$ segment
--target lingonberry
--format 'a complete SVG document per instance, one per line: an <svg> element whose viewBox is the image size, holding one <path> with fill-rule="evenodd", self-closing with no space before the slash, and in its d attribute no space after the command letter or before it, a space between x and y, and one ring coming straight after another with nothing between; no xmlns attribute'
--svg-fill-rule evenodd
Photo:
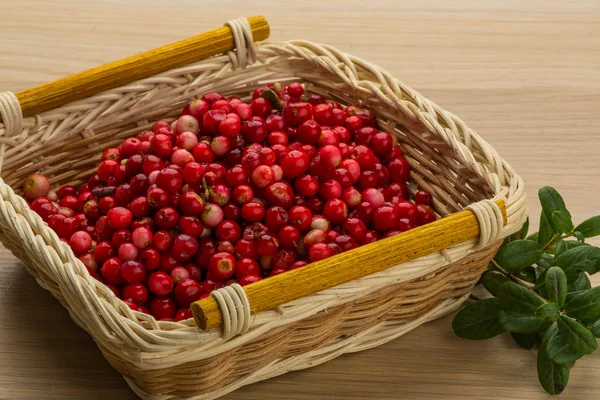
<svg viewBox="0 0 600 400"><path fill-rule="evenodd" d="M333 107L329 104L323 103L313 107L313 117L315 121L321 125L331 126L333 122Z"/></svg>
<svg viewBox="0 0 600 400"><path fill-rule="evenodd" d="M223 220L217 227L215 233L216 238L220 241L229 241L235 243L240 239L242 232L241 228L236 222L228 220Z"/></svg>
<svg viewBox="0 0 600 400"><path fill-rule="evenodd" d="M417 204L417 225L419 226L432 222L434 222L437 218L434 211L433 210L430 206L421 204Z"/></svg>
<svg viewBox="0 0 600 400"><path fill-rule="evenodd" d="M103 216L98 219L98 220L95 225L97 234L98 234L98 237L104 240L108 240L112 238L114 231L110 226L108 223L108 218L107 216Z"/></svg>
<svg viewBox="0 0 600 400"><path fill-rule="evenodd" d="M226 113L230 113L233 111L233 107L230 105L229 101L222 99L224 100L218 100L214 102L211 106L212 111L213 110L222 110L226 112Z"/></svg>
<svg viewBox="0 0 600 400"><path fill-rule="evenodd" d="M169 197L167 192L162 189L158 188L150 188L147 193L147 203L150 207L155 209L164 207L168 205L169 201Z"/></svg>
<svg viewBox="0 0 600 400"><path fill-rule="evenodd" d="M410 169L411 171L410 165L406 159L402 158L397 158L389 162L388 167L390 173L390 177L393 182L398 182L402 183L406 182L409 178L410 174Z"/></svg>
<svg viewBox="0 0 600 400"><path fill-rule="evenodd" d="M399 219L406 219L413 225L417 223L418 215L418 207L411 203L407 202L402 202L404 203L397 204L395 208L396 208L398 215Z"/></svg>
<svg viewBox="0 0 600 400"><path fill-rule="evenodd" d="M267 187L264 193L264 197L266 201L269 206L279 206L285 208L289 208L293 204L294 198L294 194L292 188L289 183L282 181L278 182L275 182Z"/></svg>
<svg viewBox="0 0 600 400"><path fill-rule="evenodd" d="M214 278L224 280L229 278L234 275L235 270L236 266L236 261L233 255L229 253L224 252L220 252L213 255L210 260L208 268L210 273Z"/></svg>
<svg viewBox="0 0 600 400"><path fill-rule="evenodd" d="M134 284L129 284L123 288L122 296L123 300L125 300L133 303L139 305L145 304L148 300L148 290L145 285L138 283L132 283Z"/></svg>
<svg viewBox="0 0 600 400"><path fill-rule="evenodd" d="M295 248L301 237L300 233L298 229L290 225L286 225L281 228L277 234L277 238L279 242L281 247L290 249Z"/></svg>
<svg viewBox="0 0 600 400"><path fill-rule="evenodd" d="M241 103L235 107L235 112L241 119L245 121L249 120L252 116L252 110L249 104Z"/></svg>
<svg viewBox="0 0 600 400"><path fill-rule="evenodd" d="M226 118L220 123L218 128L219 132L222 136L230 139L234 139L241 131L241 126L242 126L240 117L236 118L232 116L226 116ZM246 106L245 104L242 105Z"/></svg>
<svg viewBox="0 0 600 400"><path fill-rule="evenodd" d="M240 286L245 286L259 281L263 279L262 278L256 275L247 275L240 279L239 282Z"/></svg>
<svg viewBox="0 0 600 400"><path fill-rule="evenodd" d="M116 229L124 229L128 227L132 220L132 215L131 211L126 208L122 207L116 207L112 209L107 213L107 221L111 228Z"/></svg>
<svg viewBox="0 0 600 400"><path fill-rule="evenodd" d="M214 155L211 149L209 144L202 142L196 145L192 150L192 154L196 162L201 163L210 163L214 161Z"/></svg>
<svg viewBox="0 0 600 400"><path fill-rule="evenodd" d="M97 263L102 264L110 258L115 256L115 250L111 243L107 241L104 241L97 244L93 251L94 256Z"/></svg>
<svg viewBox="0 0 600 400"><path fill-rule="evenodd" d="M150 143L150 149L151 153L158 157L163 159L167 159L171 157L173 146L170 137L164 134L158 134L151 138Z"/></svg>
<svg viewBox="0 0 600 400"><path fill-rule="evenodd" d="M124 229L116 231L116 232L112 235L111 242L114 247L118 249L122 244L129 243L131 242L131 235L129 231L125 229Z"/></svg>
<svg viewBox="0 0 600 400"><path fill-rule="evenodd" d="M348 209L346 205L342 200L338 199L331 199L327 201L323 209L323 216L329 220L332 224L337 225L341 224L348 216Z"/></svg>
<svg viewBox="0 0 600 400"><path fill-rule="evenodd" d="M98 202L94 199L90 199L84 204L83 208L83 212L86 218L90 221L95 221L101 216L100 214L100 210L98 206Z"/></svg>
<svg viewBox="0 0 600 400"><path fill-rule="evenodd" d="M121 144L120 149L121 157L124 159L132 156L137 154L141 142L139 139L135 138L128 138Z"/></svg>
<svg viewBox="0 0 600 400"><path fill-rule="evenodd" d="M198 250L199 245L197 240L195 237L182 233L178 233L174 238L173 244L170 253L173 258L178 261L185 261L192 257Z"/></svg>
<svg viewBox="0 0 600 400"><path fill-rule="evenodd" d="M431 206L433 202L433 199L431 193L425 190L420 190L415 193L414 197L415 203L423 205Z"/></svg>
<svg viewBox="0 0 600 400"><path fill-rule="evenodd" d="M317 243L325 242L327 239L327 234L325 231L318 229L313 229L305 235L303 239L303 243L306 248L310 248L313 245Z"/></svg>
<svg viewBox="0 0 600 400"><path fill-rule="evenodd" d="M156 295L163 296L168 294L172 292L173 286L173 281L170 276L166 273L161 271L157 271L152 273L148 278L148 287L149 291Z"/></svg>
<svg viewBox="0 0 600 400"><path fill-rule="evenodd" d="M363 145L356 145L350 153L350 158L356 160L362 170L369 170L374 168L376 161L376 157L373 151L367 147Z"/></svg>
<svg viewBox="0 0 600 400"><path fill-rule="evenodd" d="M361 245L362 245L374 242L380 239L380 236L376 231L372 230L368 230L365 235L361 243Z"/></svg>
<svg viewBox="0 0 600 400"><path fill-rule="evenodd" d="M257 246L257 251L260 256L273 256L277 251L279 247L279 243L277 239L273 236L269 234L263 234L256 240Z"/></svg>
<svg viewBox="0 0 600 400"><path fill-rule="evenodd" d="M364 238L367 232L367 228L364 222L358 218L349 218L343 222L341 232L348 235L357 242L361 242Z"/></svg>
<svg viewBox="0 0 600 400"><path fill-rule="evenodd" d="M370 204L374 207L377 208L381 206L385 203L385 199L383 193L378 190L374 188L370 188L364 190L361 194L361 198L363 202L366 202Z"/></svg>
<svg viewBox="0 0 600 400"><path fill-rule="evenodd" d="M198 237L203 233L204 227L201 221L197 217L185 215L187 216L181 216L178 222L178 227L181 232L189 235L194 237Z"/></svg>
<svg viewBox="0 0 600 400"><path fill-rule="evenodd" d="M297 137L300 142L307 144L315 144L319 139L321 135L321 126L314 120L305 120L297 129Z"/></svg>
<svg viewBox="0 0 600 400"><path fill-rule="evenodd" d="M83 231L79 231L72 234L69 240L70 245L76 254L81 254L85 253L91 249L92 243L92 238L87 232Z"/></svg>
<svg viewBox="0 0 600 400"><path fill-rule="evenodd" d="M131 284L141 283L145 279L146 275L146 271L142 263L134 260L129 260L124 262L121 266L120 271L121 277L127 282Z"/></svg>
<svg viewBox="0 0 600 400"><path fill-rule="evenodd" d="M346 204L349 209L353 209L357 206L362 202L362 196L360 192L354 187L350 187L343 190L341 194L341 198Z"/></svg>
<svg viewBox="0 0 600 400"><path fill-rule="evenodd" d="M236 279L241 279L246 276L253 275L260 276L261 272L260 266L254 259L243 257L238 260L236 264L235 275Z"/></svg>
<svg viewBox="0 0 600 400"><path fill-rule="evenodd" d="M235 245L234 253L240 257L245 258L256 259L259 257L257 252L256 241L251 239L250 240L246 239L240 239Z"/></svg>
<svg viewBox="0 0 600 400"><path fill-rule="evenodd" d="M309 248L309 257L312 262L315 262L330 257L333 253L331 249L327 244L323 243L316 243Z"/></svg>
<svg viewBox="0 0 600 400"><path fill-rule="evenodd" d="M265 214L265 209L263 205L254 201L252 201L245 204L241 207L241 216L244 221L251 223L258 222L262 220Z"/></svg>
<svg viewBox="0 0 600 400"><path fill-rule="evenodd" d="M181 173L171 168L163 168L159 173L156 179L156 183L157 187L162 189L169 193L176 193L183 185L183 179Z"/></svg>
<svg viewBox="0 0 600 400"><path fill-rule="evenodd" d="M319 154L321 162L326 168L337 168L342 160L342 156L339 148L333 145L325 145L319 149Z"/></svg>
<svg viewBox="0 0 600 400"><path fill-rule="evenodd" d="M57 194L59 198L62 198L68 196L76 196L77 194L77 189L74 187L70 185L63 185L57 190Z"/></svg>
<svg viewBox="0 0 600 400"><path fill-rule="evenodd" d="M200 217L205 226L209 228L216 228L223 219L224 215L222 208L218 205L213 203L206 204Z"/></svg>
<svg viewBox="0 0 600 400"><path fill-rule="evenodd" d="M271 104L267 99L259 97L259 98L253 100L250 104L251 109L253 115L265 118L271 113L272 108Z"/></svg>
<svg viewBox="0 0 600 400"><path fill-rule="evenodd" d="M130 243L124 243L118 247L118 254L119 258L123 261L128 261L137 259L138 253L138 249L134 244Z"/></svg>
<svg viewBox="0 0 600 400"><path fill-rule="evenodd" d="M297 193L303 196L314 196L318 192L319 188L319 184L317 180L313 175L306 174L299 177L295 180L294 187Z"/></svg>
<svg viewBox="0 0 600 400"><path fill-rule="evenodd" d="M225 167L220 163L211 163L206 166L205 170L205 174L204 178L206 179L208 185L214 185L224 183L225 177L227 171ZM215 176L210 177L209 173Z"/></svg>
<svg viewBox="0 0 600 400"><path fill-rule="evenodd" d="M99 179L103 182L107 182L110 177L114 175L113 174L118 165L119 165L117 161L113 160L106 160L101 163L100 164L97 170L97 175Z"/></svg>
<svg viewBox="0 0 600 400"><path fill-rule="evenodd" d="M303 206L294 206L289 209L288 213L289 219L288 223L302 232L307 231L310 227L312 220L312 215L311 211L307 208Z"/></svg>
<svg viewBox="0 0 600 400"><path fill-rule="evenodd" d="M271 260L271 267L272 271L271 276L275 270L282 269L284 272L287 271L296 260L297 256L295 249L282 249L273 256Z"/></svg>
<svg viewBox="0 0 600 400"><path fill-rule="evenodd" d="M306 199L305 206L307 208L313 213L321 213L324 208L325 204L323 200L317 196L313 196Z"/></svg>
<svg viewBox="0 0 600 400"><path fill-rule="evenodd" d="M343 234L340 234L334 238L332 242L338 246L342 251L346 251L351 250L359 246L358 245L357 243L351 236Z"/></svg>
<svg viewBox="0 0 600 400"><path fill-rule="evenodd" d="M174 292L177 303L184 307L188 307L192 303L198 300L202 294L201 285L194 280L190 279L184 279L176 286Z"/></svg>
<svg viewBox="0 0 600 400"><path fill-rule="evenodd" d="M322 103L325 103L325 99L324 97L320 95L315 93L311 93L308 97L308 101L311 105L315 106Z"/></svg>
<svg viewBox="0 0 600 400"><path fill-rule="evenodd" d="M181 210L185 215L192 216L197 216L201 215L204 208L204 202L200 196L194 192L186 192L181 195L180 202L180 206Z"/></svg>
<svg viewBox="0 0 600 400"><path fill-rule="evenodd" d="M139 197L130 202L129 208L133 216L139 218L148 216L150 213L150 206L146 197Z"/></svg>
<svg viewBox="0 0 600 400"><path fill-rule="evenodd" d="M301 84L297 82L292 82L294 83L290 83L287 87L287 91L288 93L291 97L298 98L302 96L304 92L304 88Z"/></svg>
<svg viewBox="0 0 600 400"><path fill-rule="evenodd" d="M319 194L321 198L325 200L334 199L340 198L342 194L342 185L337 181L333 179L328 179L321 183L319 190Z"/></svg>
<svg viewBox="0 0 600 400"><path fill-rule="evenodd" d="M202 278L202 272L200 268L195 264L193 263L188 263L184 265L184 267L188 273L189 277L189 279L194 279L192 280L200 281Z"/></svg>
<svg viewBox="0 0 600 400"><path fill-rule="evenodd" d="M133 200L134 196L129 184L125 183L117 187L114 196L116 203L121 206L125 206L129 204ZM78 199L79 204L86 204L83 201L82 203L81 194Z"/></svg>
<svg viewBox="0 0 600 400"><path fill-rule="evenodd" d="M192 162L195 160L193 156L188 150L182 149L176 149L172 154L170 159L171 163L171 167L172 166L176 165L182 167L186 165L187 163Z"/></svg>
<svg viewBox="0 0 600 400"><path fill-rule="evenodd" d="M149 303L149 310L152 315L155 319L160 320L169 320L175 315L176 309L176 303L171 297L167 296L158 296L151 299Z"/></svg>
<svg viewBox="0 0 600 400"><path fill-rule="evenodd" d="M264 119L258 116L252 116L249 120L244 122L241 130L242 136L247 143L261 143L267 138L268 132Z"/></svg>
<svg viewBox="0 0 600 400"><path fill-rule="evenodd" d="M299 102L290 104L283 110L283 115L287 124L291 127L297 127L303 122L310 119L312 116L312 105L308 103Z"/></svg>
<svg viewBox="0 0 600 400"><path fill-rule="evenodd" d="M217 248L217 253L223 252L231 254L234 254L235 250L235 246L229 241L220 241Z"/></svg>
<svg viewBox="0 0 600 400"><path fill-rule="evenodd" d="M159 267L160 263L160 254L156 249L152 248L146 248L140 252L139 257L139 261L143 264L147 271L152 271Z"/></svg>
<svg viewBox="0 0 600 400"><path fill-rule="evenodd" d="M104 262L101 268L101 274L106 282L114 285L119 286L126 282L124 280L121 276L120 271L122 262L118 257L113 257Z"/></svg>
<svg viewBox="0 0 600 400"><path fill-rule="evenodd" d="M176 120L174 129L178 135L184 132L190 132L196 135L199 131L199 122L194 116L190 115L183 115Z"/></svg>
<svg viewBox="0 0 600 400"><path fill-rule="evenodd" d="M383 205L376 208L374 212L373 219L373 226L379 233L384 232L388 230L392 230L397 229L398 225L398 213L396 207Z"/></svg>
<svg viewBox="0 0 600 400"><path fill-rule="evenodd" d="M43 197L35 199L31 204L30 208L38 214L44 221L48 221L50 217L58 212L57 207L51 202L47 199Z"/></svg>
<svg viewBox="0 0 600 400"><path fill-rule="evenodd" d="M176 227L179 219L179 215L175 208L171 207L163 207L156 212L154 219L156 224L159 229L169 230Z"/></svg>
<svg viewBox="0 0 600 400"><path fill-rule="evenodd" d="M211 149L213 153L218 157L222 157L230 151L231 147L230 141L227 137L223 136L218 136L212 139L211 145Z"/></svg>

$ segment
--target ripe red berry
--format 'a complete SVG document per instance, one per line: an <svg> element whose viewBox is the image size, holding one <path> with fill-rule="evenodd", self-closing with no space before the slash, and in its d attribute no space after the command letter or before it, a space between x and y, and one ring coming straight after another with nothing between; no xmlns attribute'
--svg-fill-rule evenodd
<svg viewBox="0 0 600 400"><path fill-rule="evenodd" d="M348 216L348 210L346 204L342 200L338 199L331 199L326 202L323 210L323 214L332 224L337 225L341 224Z"/></svg>
<svg viewBox="0 0 600 400"><path fill-rule="evenodd" d="M241 258L236 262L235 276L237 279L241 279L247 276L251 275L260 276L261 270L259 265L254 259L248 258Z"/></svg>
<svg viewBox="0 0 600 400"><path fill-rule="evenodd" d="M128 261L137 259L138 253L138 249L134 244L130 243L124 243L118 247L118 254L119 258L123 261Z"/></svg>
<svg viewBox="0 0 600 400"><path fill-rule="evenodd" d="M364 222L357 218L348 218L342 225L342 233L349 235L353 239L357 242L361 242L364 238L367 232L367 228Z"/></svg>
<svg viewBox="0 0 600 400"><path fill-rule="evenodd" d="M120 275L121 261L118 257L113 257L104 262L101 268L101 274L107 283L119 286L126 282L124 280Z"/></svg>
<svg viewBox="0 0 600 400"><path fill-rule="evenodd" d="M314 120L307 120L302 123L297 129L297 137L300 142L307 144L312 144L316 143L319 139L321 135L321 126Z"/></svg>
<svg viewBox="0 0 600 400"><path fill-rule="evenodd" d="M379 232L384 232L388 230L392 230L397 229L398 225L398 213L395 207L384 205L375 209L373 217L373 227Z"/></svg>
<svg viewBox="0 0 600 400"><path fill-rule="evenodd" d="M145 279L146 275L146 271L142 263L134 260L130 260L125 262L121 265L120 272L122 278L127 282L131 284L135 284L140 283Z"/></svg>
<svg viewBox="0 0 600 400"><path fill-rule="evenodd" d="M394 182L404 183L409 179L410 173L410 169L411 171L410 165L406 159L402 158L397 158L389 162L388 167L390 174L391 180Z"/></svg>
<svg viewBox="0 0 600 400"><path fill-rule="evenodd" d="M160 271L154 272L148 277L148 289L154 294L161 296L171 293L173 286L173 281L167 273Z"/></svg>
<svg viewBox="0 0 600 400"><path fill-rule="evenodd" d="M284 109L283 113L285 120L288 125L292 127L296 127L305 121L310 119L312 116L312 108L311 104L307 103L303 103L294 103L290 104Z"/></svg>
<svg viewBox="0 0 600 400"><path fill-rule="evenodd" d="M171 168L163 168L158 174L156 179L156 183L157 187L164 190L168 193L176 193L183 185L183 179L181 173Z"/></svg>
<svg viewBox="0 0 600 400"><path fill-rule="evenodd" d="M333 179L328 179L321 183L319 190L319 194L321 198L325 200L334 199L340 198L342 194L342 185L337 181Z"/></svg>
<svg viewBox="0 0 600 400"><path fill-rule="evenodd" d="M140 252L139 261L143 264L147 271L151 271L157 269L160 264L160 255L156 249L152 248L146 248Z"/></svg>
<svg viewBox="0 0 600 400"><path fill-rule="evenodd" d="M107 213L107 221L111 228L116 229L124 229L128 227L132 220L132 215L131 211L123 207L116 207L112 209Z"/></svg>
<svg viewBox="0 0 600 400"><path fill-rule="evenodd" d="M309 248L309 257L312 262L315 262L329 257L332 255L332 251L328 245L324 243L316 243Z"/></svg>
<svg viewBox="0 0 600 400"><path fill-rule="evenodd" d="M122 299L136 304L141 305L146 303L148 299L148 291L145 285L138 283L133 284L129 284L123 288Z"/></svg>
<svg viewBox="0 0 600 400"><path fill-rule="evenodd" d="M325 145L319 150L319 154L321 162L326 168L337 168L342 160L342 156L339 148L333 145Z"/></svg>
<svg viewBox="0 0 600 400"><path fill-rule="evenodd" d="M242 124L241 132L244 139L248 143L261 143L267 138L268 132L264 119L258 116L253 116L247 121Z"/></svg>
<svg viewBox="0 0 600 400"><path fill-rule="evenodd" d="M279 247L279 243L277 239L269 234L262 234L257 240L257 251L260 256L273 256L277 251Z"/></svg>
<svg viewBox="0 0 600 400"><path fill-rule="evenodd" d="M159 229L170 230L176 227L179 220L179 215L176 210L172 207L163 207L156 212L154 219L156 224Z"/></svg>
<svg viewBox="0 0 600 400"><path fill-rule="evenodd" d="M235 258L230 254L225 252L221 252L213 255L210 260L208 268L211 275L215 278L223 280L230 278L234 274L236 266L236 262Z"/></svg>
<svg viewBox="0 0 600 400"><path fill-rule="evenodd" d="M306 154L300 151L296 150L292 150L281 160L280 165L283 171L283 177L290 179L295 178L305 173L308 169L310 160Z"/></svg>
<svg viewBox="0 0 600 400"><path fill-rule="evenodd" d="M428 191L424 190L420 190L415 193L414 197L415 203L429 206L432 205L433 201L432 195Z"/></svg>
<svg viewBox="0 0 600 400"><path fill-rule="evenodd" d="M176 301L183 307L188 307L192 303L198 300L202 294L201 285L197 282L191 279L184 279L176 286L174 292Z"/></svg>
<svg viewBox="0 0 600 400"><path fill-rule="evenodd" d="M290 225L286 225L281 228L277 234L277 238L279 242L281 247L291 249L295 248L299 242L301 237L300 232L298 229Z"/></svg>
<svg viewBox="0 0 600 400"><path fill-rule="evenodd" d="M251 223L258 222L262 220L265 214L265 209L263 205L257 202L252 201L245 204L241 207L241 216L244 221Z"/></svg>
<svg viewBox="0 0 600 400"><path fill-rule="evenodd" d="M264 165L260 165L252 172L251 179L253 185L259 188L263 188L269 185L275 181L275 176L273 170L270 166Z"/></svg>
<svg viewBox="0 0 600 400"><path fill-rule="evenodd" d="M160 320L171 319L175 314L176 310L176 306L175 302L171 297L163 296L158 296L151 299L149 305L149 310L152 315L155 319Z"/></svg>
<svg viewBox="0 0 600 400"><path fill-rule="evenodd" d="M87 232L83 231L79 231L72 234L70 238L69 243L72 248L76 254L80 254L85 253L91 248L92 242L92 238Z"/></svg>
<svg viewBox="0 0 600 400"><path fill-rule="evenodd" d="M266 201L269 206L279 206L285 208L289 208L293 204L294 200L294 194L291 186L287 182L281 181L280 182L276 182L268 186L265 191L264 196Z"/></svg>
<svg viewBox="0 0 600 400"><path fill-rule="evenodd" d="M241 278L239 282L240 286L245 286L249 284L257 282L263 279L256 275L248 275Z"/></svg>
<svg viewBox="0 0 600 400"><path fill-rule="evenodd" d="M312 220L312 215L311 211L307 208L303 206L293 206L288 212L289 219L288 223L302 232L307 231L310 227Z"/></svg>
<svg viewBox="0 0 600 400"><path fill-rule="evenodd" d="M426 205L421 204L417 205L417 225L419 226L433 222L437 219L437 217L434 212L432 208L427 205Z"/></svg>

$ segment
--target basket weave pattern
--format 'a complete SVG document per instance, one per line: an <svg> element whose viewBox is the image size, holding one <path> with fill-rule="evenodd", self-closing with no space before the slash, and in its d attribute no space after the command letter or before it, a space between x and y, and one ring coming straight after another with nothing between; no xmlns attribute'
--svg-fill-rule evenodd
<svg viewBox="0 0 600 400"><path fill-rule="evenodd" d="M214 398L248 384L290 371L314 366L347 352L359 351L385 343L426 322L456 309L472 288L504 238L522 227L527 211L522 181L496 151L458 118L400 83L381 68L327 46L301 41L266 43L254 46L245 26L233 25L238 51L153 76L20 121L7 123L10 111L4 106L0 128L0 241L22 260L27 270L69 310L74 321L92 335L110 363L124 375L130 385L141 397L165 400L181 397L200 399ZM188 100L213 90L247 99L256 85L270 81L288 82L296 79L305 82L307 89L344 104L360 103L373 109L379 118L381 128L395 135L413 169L412 178L418 186L433 192L435 211L444 216L486 199L505 199L508 222L500 232L484 228L479 241L471 240L418 259L255 315L248 333L225 339L219 329L201 333L191 320L175 323L155 320L150 316L132 311L105 286L91 277L70 250L11 187L20 188L23 177L40 170L55 184L80 184L96 169L102 151L150 126L154 120L174 117Z"/></svg>

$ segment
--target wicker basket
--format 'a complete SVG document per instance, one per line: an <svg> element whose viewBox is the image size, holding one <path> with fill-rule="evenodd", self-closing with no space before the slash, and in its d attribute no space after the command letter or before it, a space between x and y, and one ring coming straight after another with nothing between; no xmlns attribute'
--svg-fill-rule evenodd
<svg viewBox="0 0 600 400"><path fill-rule="evenodd" d="M27 270L68 309L75 323L90 333L112 366L122 373L133 390L144 399L206 399L221 396L240 387L291 371L311 367L346 353L364 350L384 343L457 308L472 289L504 238L521 228L527 212L523 182L493 148L455 116L411 90L377 66L325 45L302 41L253 43L252 30L247 20L235 20L222 29L238 49L172 69L44 111L37 109L22 116L23 97L8 92L0 93L0 163L3 172L0 182L0 241L22 260ZM308 90L345 104L359 102L377 112L381 129L395 134L413 168L412 181L434 193L436 212L443 217L455 213L475 221L470 236L446 241L448 248L408 249L409 232L331 258L339 265L354 265L359 258L389 263L376 273L322 290L262 312L242 293L224 292L219 301L224 327L201 331L192 319L180 323L157 321L151 316L132 311L108 289L89 275L81 262L18 194L23 177L40 170L55 184L81 184L96 168L101 151L150 126L153 120L175 116L187 100L212 90L247 98L258 83L294 80L304 81ZM446 238L457 230L457 219L444 218L428 231L418 228L416 234ZM403 264L390 264L398 253L409 254ZM240 309L225 310L232 300ZM271 278L261 281L267 287Z"/></svg>

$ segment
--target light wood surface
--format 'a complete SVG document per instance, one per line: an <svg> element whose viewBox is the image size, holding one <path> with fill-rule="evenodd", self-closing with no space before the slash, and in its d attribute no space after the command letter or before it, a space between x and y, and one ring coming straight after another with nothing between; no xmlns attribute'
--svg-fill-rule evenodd
<svg viewBox="0 0 600 400"><path fill-rule="evenodd" d="M172 1L0 0L0 90L20 91L48 81L206 31L230 19L250 15L265 15L270 24L272 40L303 39L325 42L383 66L407 84L459 116L497 148L526 181L533 221L537 225L540 207L535 199L538 187L551 184L562 192L576 222L600 212L597 186L600 180L600 3L596 0L561 1L547 0L473 0L299 1ZM534 354L516 347L506 335L484 342L463 341L452 334L449 315L378 348L340 357L321 366L289 374L239 390L224 399L547 399L536 378ZM106 363L91 339L71 321L62 306L34 282L8 253L0 250L0 399L136 399L120 376ZM578 361L562 399L600 399L600 354Z"/></svg>

